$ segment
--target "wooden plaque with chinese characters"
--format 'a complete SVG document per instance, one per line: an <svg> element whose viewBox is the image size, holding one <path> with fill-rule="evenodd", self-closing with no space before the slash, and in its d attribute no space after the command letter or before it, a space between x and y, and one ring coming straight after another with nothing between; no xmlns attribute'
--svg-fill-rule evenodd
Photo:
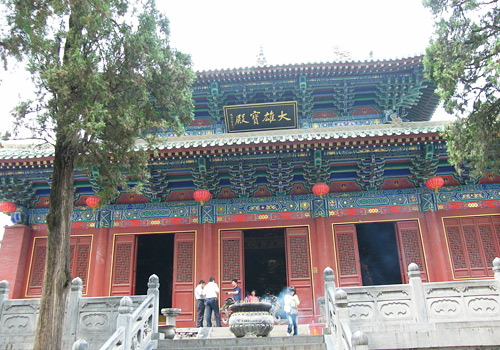
<svg viewBox="0 0 500 350"><path fill-rule="evenodd" d="M227 131L230 132L241 132L297 128L297 102L292 101L288 102L284 102L238 105L224 106L224 113Z"/></svg>

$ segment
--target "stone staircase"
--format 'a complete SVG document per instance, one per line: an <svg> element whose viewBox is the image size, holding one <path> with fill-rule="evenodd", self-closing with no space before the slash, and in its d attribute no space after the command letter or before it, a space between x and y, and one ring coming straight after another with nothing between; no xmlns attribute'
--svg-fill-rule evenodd
<svg viewBox="0 0 500 350"><path fill-rule="evenodd" d="M287 325L276 325L268 337L244 338L236 338L230 331L228 327L199 328L181 328L176 330L176 337L172 340L159 340L157 350L168 349L200 349L215 350L244 349L269 350L327 350L325 339L322 335L309 335L308 325L299 325L299 335L294 337L286 334Z"/></svg>

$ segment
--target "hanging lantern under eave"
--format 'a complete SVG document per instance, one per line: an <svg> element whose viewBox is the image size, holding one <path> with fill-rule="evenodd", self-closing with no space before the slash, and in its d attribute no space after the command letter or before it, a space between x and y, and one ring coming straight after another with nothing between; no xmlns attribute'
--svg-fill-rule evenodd
<svg viewBox="0 0 500 350"><path fill-rule="evenodd" d="M443 187L444 183L444 179L442 177L438 176L433 176L428 179L425 184L427 188L428 188L435 191L436 192L438 192L439 188Z"/></svg>
<svg viewBox="0 0 500 350"><path fill-rule="evenodd" d="M199 189L194 192L193 195L194 200L198 202L202 205L209 200L210 200L211 196L210 192L208 190L204 189Z"/></svg>
<svg viewBox="0 0 500 350"><path fill-rule="evenodd" d="M316 183L312 188L312 190L313 194L318 196L321 197L324 195L328 194L330 189L328 185L324 183Z"/></svg>
<svg viewBox="0 0 500 350"><path fill-rule="evenodd" d="M90 196L85 199L85 204L94 210L99 206L100 201L100 197L96 196Z"/></svg>
<svg viewBox="0 0 500 350"><path fill-rule="evenodd" d="M0 202L0 211L4 213L5 214L9 215L16 211L17 207L15 203L8 201L4 201Z"/></svg>

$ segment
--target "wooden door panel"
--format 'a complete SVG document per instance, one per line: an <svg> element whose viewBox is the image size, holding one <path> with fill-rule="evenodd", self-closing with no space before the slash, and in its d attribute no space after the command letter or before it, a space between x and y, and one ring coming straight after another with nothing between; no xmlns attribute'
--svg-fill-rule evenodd
<svg viewBox="0 0 500 350"><path fill-rule="evenodd" d="M340 287L358 286L362 286L362 279L360 261L358 243L357 239L356 228L354 224L346 224L342 225L334 225L334 231L337 261L337 282Z"/></svg>
<svg viewBox="0 0 500 350"><path fill-rule="evenodd" d="M476 225L480 241L480 244L484 253L484 257L486 268L486 272L488 276L493 276L492 263L495 258L496 257L500 256L500 250L498 244L498 240L493 221L493 217L478 217L474 220Z"/></svg>
<svg viewBox="0 0 500 350"><path fill-rule="evenodd" d="M230 231L221 231L221 264L220 268L221 272L220 276L221 279L220 284L221 294L219 299L223 301L227 297L226 292L231 291L233 288L231 283L232 279L238 279L242 292L242 300L244 297L245 288L244 283L244 248L243 231L239 230L234 230Z"/></svg>
<svg viewBox="0 0 500 350"><path fill-rule="evenodd" d="M299 306L300 311L299 318L308 318L312 317L314 313L313 306L313 300L309 242L309 234L307 228L286 228L286 242L287 280L288 286L294 286L297 294L301 302Z"/></svg>
<svg viewBox="0 0 500 350"><path fill-rule="evenodd" d="M123 295L135 295L135 287L136 265L137 252L136 235L116 235L115 237L113 254L112 275L110 296Z"/></svg>
<svg viewBox="0 0 500 350"><path fill-rule="evenodd" d="M92 236L74 236L70 238L70 269L72 278L78 277L82 279L82 293L85 294L87 293L88 278L90 263L90 256L92 241Z"/></svg>
<svg viewBox="0 0 500 350"><path fill-rule="evenodd" d="M423 282L428 282L428 277L424 253L422 245L421 236L417 220L413 220L411 221L404 221L396 222L396 239L398 246L398 250L400 261L400 269L403 283L408 283L409 280L407 271L409 263L415 263L418 265L421 272L421 278Z"/></svg>
<svg viewBox="0 0 500 350"><path fill-rule="evenodd" d="M47 237L40 238L34 238L32 257L30 269L30 273L28 279L27 296L37 296L42 294L42 288L44 279L46 258L47 244Z"/></svg>
<svg viewBox="0 0 500 350"><path fill-rule="evenodd" d="M174 308L181 308L181 313L177 316L177 320L182 321L195 321L194 303L195 301L194 294L195 282L194 278L195 256L195 234L191 232L187 233L176 233L174 239L173 294L172 304Z"/></svg>
<svg viewBox="0 0 500 350"><path fill-rule="evenodd" d="M455 278L476 278L480 277L493 276L492 268L492 260L500 254L500 217L496 216L483 216L479 217L446 218L443 220L450 254L453 272Z"/></svg>
<svg viewBox="0 0 500 350"><path fill-rule="evenodd" d="M468 256L466 252L461 226L458 218L448 219L448 218L444 220L444 225L447 239L448 247L450 253L451 263L455 278L463 278L471 276L468 260Z"/></svg>

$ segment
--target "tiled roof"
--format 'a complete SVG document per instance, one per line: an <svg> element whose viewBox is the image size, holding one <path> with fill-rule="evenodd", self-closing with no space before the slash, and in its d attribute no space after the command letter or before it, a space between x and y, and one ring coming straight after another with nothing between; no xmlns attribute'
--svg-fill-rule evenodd
<svg viewBox="0 0 500 350"><path fill-rule="evenodd" d="M375 61L347 61L324 63L292 64L286 65L245 67L230 69L200 71L196 73L197 79L199 82L207 80L237 80L267 77L282 77L299 74L322 75L339 75L362 74L378 72L383 72L398 71L411 68L418 67L422 65L423 56L416 56L407 58Z"/></svg>
<svg viewBox="0 0 500 350"><path fill-rule="evenodd" d="M443 131L448 122L410 122L412 123L388 124L365 126L353 126L312 129L277 130L269 131L213 135L172 137L161 140L158 150L163 151L174 151L187 150L191 148L220 147L254 145L269 145L283 143L313 141L321 141L379 137L392 136L403 136L434 133ZM15 146L11 145L0 149L0 160L20 160L50 158L55 154L51 146Z"/></svg>

